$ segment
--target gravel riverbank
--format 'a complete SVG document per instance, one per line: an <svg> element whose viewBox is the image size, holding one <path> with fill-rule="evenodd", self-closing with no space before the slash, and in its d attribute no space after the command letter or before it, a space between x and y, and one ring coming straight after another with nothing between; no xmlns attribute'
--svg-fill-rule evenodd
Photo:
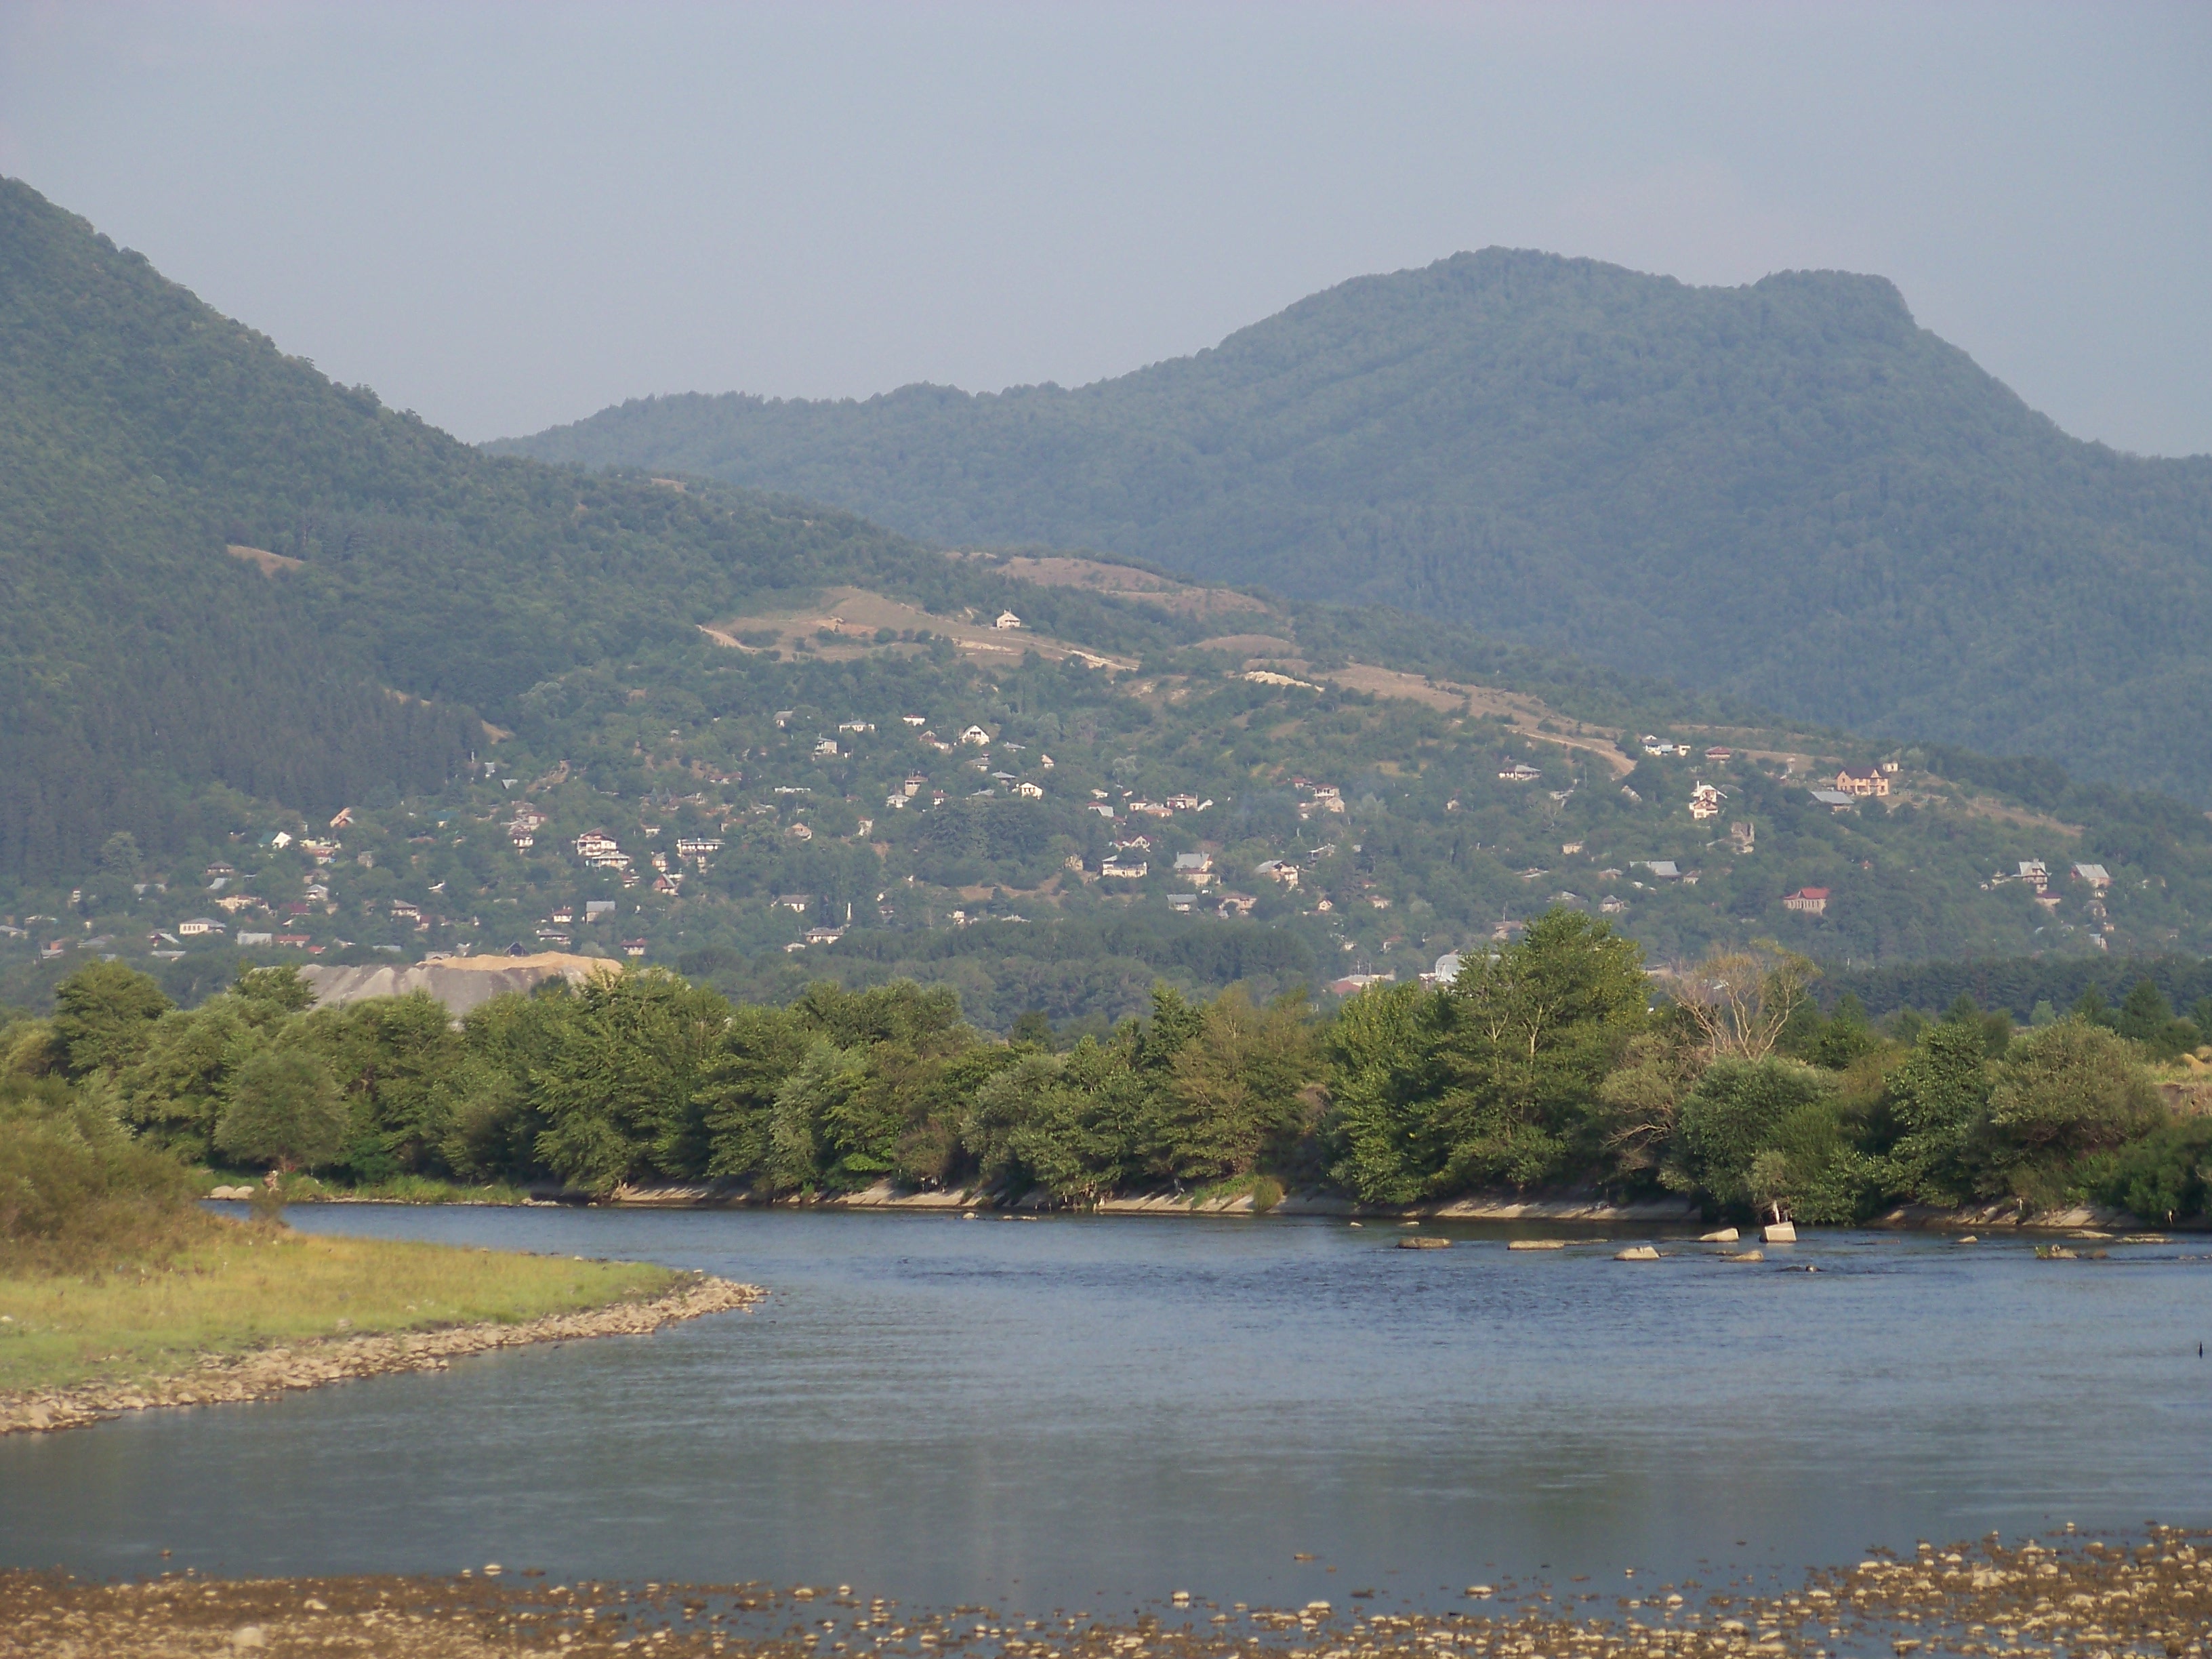
<svg viewBox="0 0 2212 1659"><path fill-rule="evenodd" d="M79 1427L127 1412L165 1407L210 1405L270 1399L287 1391L389 1373L444 1368L457 1358L504 1347L610 1336L647 1335L671 1322L750 1307L766 1294L760 1287L694 1274L662 1296L514 1322L485 1322L390 1334L336 1337L208 1358L187 1371L163 1376L0 1395L0 1434Z"/></svg>
<svg viewBox="0 0 2212 1659"><path fill-rule="evenodd" d="M455 1577L227 1581L169 1573L139 1583L89 1583L55 1573L0 1572L0 1656L134 1655L150 1658L338 1651L370 1659L478 1659L479 1656L640 1654L768 1659L1835 1659L1836 1656L1952 1654L2012 1659L2085 1655L2203 1659L2212 1606L2212 1537L2157 1527L2117 1541L2057 1534L2008 1547L1995 1538L1809 1573L1802 1583L1761 1592L1618 1578L1607 1586L1504 1580L1472 1586L1452 1611L1401 1609L1369 1589L1346 1589L1343 1600L1270 1609L1163 1594L1157 1610L1107 1620L1084 1610L1018 1619L979 1606L926 1612L836 1588L560 1583L490 1565Z"/></svg>

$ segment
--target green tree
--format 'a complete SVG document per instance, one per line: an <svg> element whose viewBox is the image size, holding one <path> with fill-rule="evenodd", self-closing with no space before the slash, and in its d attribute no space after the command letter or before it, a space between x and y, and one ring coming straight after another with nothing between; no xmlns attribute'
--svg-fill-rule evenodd
<svg viewBox="0 0 2212 1659"><path fill-rule="evenodd" d="M446 1166L463 1179L527 1178L543 1172L535 1146L547 1126L533 1099L533 1078L553 1060L570 1000L566 982L556 979L533 995L504 994L471 1010L463 1023L464 1058L448 1081L454 1107L441 1156Z"/></svg>
<svg viewBox="0 0 2212 1659"><path fill-rule="evenodd" d="M1811 1183L1837 1138L1827 1127L1834 1117L1835 1082L1830 1073L1799 1062L1771 1056L1757 1061L1726 1055L1712 1061L1680 1104L1674 1146L1662 1177L1677 1190L1703 1194L1726 1208L1748 1208L1787 1202ZM1808 1109L1816 1109L1820 1116L1804 1116Z"/></svg>
<svg viewBox="0 0 2212 1659"><path fill-rule="evenodd" d="M1962 993L1943 1015L1945 1023L1970 1026L1980 1031L1987 1057L1993 1060L2002 1057L2013 1038L2013 1026L2011 1018L2002 1012L1984 1012L1971 994Z"/></svg>
<svg viewBox="0 0 2212 1659"><path fill-rule="evenodd" d="M724 999L657 968L594 977L567 1001L552 1054L533 1077L533 1103L547 1122L538 1140L537 1153L553 1174L588 1190L603 1194L626 1182L653 1176L694 1177L706 1173L712 1152L700 1094L731 1012Z"/></svg>
<svg viewBox="0 0 2212 1659"><path fill-rule="evenodd" d="M316 994L297 968L288 966L257 967L242 967L231 987L234 994L262 1008L280 1014L298 1013L313 1006Z"/></svg>
<svg viewBox="0 0 2212 1659"><path fill-rule="evenodd" d="M1234 988L1198 1011L1198 1018L1166 1060L1164 1074L1153 1079L1142 1130L1149 1168L1179 1182L1212 1181L1252 1172L1266 1149L1296 1134L1305 1113L1300 1092L1312 1079L1311 1044L1301 1018L1285 1006L1256 1010L1240 988Z"/></svg>
<svg viewBox="0 0 2212 1659"><path fill-rule="evenodd" d="M990 1077L975 1092L962 1126L962 1139L985 1182L1018 1191L1042 1182L1062 1200L1087 1194L1087 1147L1079 1146L1081 1090L1063 1082L1064 1062L1058 1056L1032 1051Z"/></svg>
<svg viewBox="0 0 2212 1659"><path fill-rule="evenodd" d="M1948 1205L1962 1202L1974 1192L1978 1170L1976 1154L1984 1124L1990 1086L1986 1034L1978 1022L1946 1021L1926 1029L1910 1057L1891 1074L1888 1084L1888 1111L1901 1132L1890 1152L1887 1178L1894 1190L1923 1203Z"/></svg>
<svg viewBox="0 0 2212 1659"><path fill-rule="evenodd" d="M51 1019L20 1018L0 1023L0 1079L33 1079L63 1072L64 1063L60 1044L54 1036Z"/></svg>
<svg viewBox="0 0 2212 1659"><path fill-rule="evenodd" d="M1450 1005L1446 996L1411 984L1368 989L1346 1001L1322 1039L1332 1105L1328 1127L1331 1177L1363 1203L1398 1206L1413 1201L1440 1176L1449 1159L1449 1145L1436 1119L1434 1106L1443 1088L1437 1041Z"/></svg>
<svg viewBox="0 0 2212 1659"><path fill-rule="evenodd" d="M1143 1168L1137 1146L1146 1090L1130 1061L1131 1044L1125 1041L1105 1045L1087 1036L1063 1057L1028 1053L993 1074L975 1090L962 1130L963 1139L985 1179L1016 1192L1040 1185L1058 1203L1087 1203L1136 1179Z"/></svg>
<svg viewBox="0 0 2212 1659"><path fill-rule="evenodd" d="M113 1271L119 1261L155 1260L196 1235L193 1183L179 1162L128 1134L108 1108L112 1087L103 1079L75 1087L50 1076L0 1078L0 1273Z"/></svg>
<svg viewBox="0 0 2212 1659"><path fill-rule="evenodd" d="M99 858L99 866L103 875L119 882L131 882L142 867L143 859L136 837L127 830L119 830L109 835L102 844Z"/></svg>
<svg viewBox="0 0 2212 1659"><path fill-rule="evenodd" d="M2114 1024L2114 1017L2100 989L2094 983L2083 990L2070 1011L2074 1016L2085 1023L2110 1028Z"/></svg>
<svg viewBox="0 0 2212 1659"><path fill-rule="evenodd" d="M2157 1094L2125 1039L2083 1020L2069 1019L2030 1036L1997 1069L1987 1101L1995 1163L2008 1188L2021 1196L2047 1203L2058 1196L2057 1177L2087 1154L2110 1150L2157 1127L2166 1117Z"/></svg>
<svg viewBox="0 0 2212 1659"><path fill-rule="evenodd" d="M52 1035L60 1048L67 1075L80 1079L99 1072L113 1077L134 1061L144 1049L155 1024L172 1006L153 979L119 963L94 962L71 973L56 985Z"/></svg>
<svg viewBox="0 0 2212 1659"><path fill-rule="evenodd" d="M1435 1190L1502 1180L1521 1187L1558 1179L1586 1164L1597 1150L1600 1120L1595 1109L1600 1083L1644 1018L1646 994L1640 946L1613 934L1607 923L1560 908L1531 922L1522 941L1462 974L1452 989L1454 1018L1441 1046L1446 1082L1438 1115L1452 1150Z"/></svg>
<svg viewBox="0 0 2212 1659"><path fill-rule="evenodd" d="M1677 1009L1671 1009L1627 1042L1620 1059L1599 1085L1598 1100L1602 1115L1602 1142L1609 1176L1635 1182L1656 1177L1676 1136L1681 1104L1711 1062L1700 1027Z"/></svg>
<svg viewBox="0 0 2212 1659"><path fill-rule="evenodd" d="M344 1161L357 1177L373 1181L397 1174L447 1174L445 1148L454 1130L466 1039L453 1029L448 1009L425 992L370 1000L317 1011L301 1023L337 1077L351 1110L351 1123Z"/></svg>
<svg viewBox="0 0 2212 1659"><path fill-rule="evenodd" d="M2139 980L2123 1003L2112 1024L2120 1036L2141 1044L2153 1059L2170 1060L2196 1046L2197 1029L2188 1021L2176 1018L2166 996L2148 977Z"/></svg>
<svg viewBox="0 0 2212 1659"><path fill-rule="evenodd" d="M295 1044L258 1048L240 1066L214 1136L216 1147L228 1155L247 1162L270 1164L287 1172L325 1166L336 1159L345 1141L349 1115L337 1085L319 1055L306 1046Z"/></svg>
<svg viewBox="0 0 2212 1659"><path fill-rule="evenodd" d="M2100 1184L2101 1196L2153 1225L2169 1225L2204 1215L2212 1206L2212 1118L2197 1117L2165 1124L2118 1150L2107 1164Z"/></svg>
<svg viewBox="0 0 2212 1659"><path fill-rule="evenodd" d="M261 1042L260 1031L243 1017L238 998L217 995L193 1011L173 1010L157 1020L138 1060L121 1075L124 1120L143 1134L190 1158L203 1158L210 1155L218 1120L231 1096L231 1081L237 1068Z"/></svg>
<svg viewBox="0 0 2212 1659"><path fill-rule="evenodd" d="M1879 1042L1857 994L1847 990L1839 1000L1836 1010L1806 1055L1814 1063L1834 1071L1844 1071L1877 1048Z"/></svg>
<svg viewBox="0 0 2212 1659"><path fill-rule="evenodd" d="M780 1089L806 1056L811 1041L798 1019L783 1011L741 1006L734 1009L699 1086L697 1097L709 1143L708 1175L749 1179L761 1175L769 1159L775 1105Z"/></svg>
<svg viewBox="0 0 2212 1659"><path fill-rule="evenodd" d="M769 1121L766 1154L760 1170L761 1185L771 1194L813 1192L823 1183L826 1134L835 1119L846 1109L864 1079L861 1057L840 1048L824 1038L817 1038L777 1091Z"/></svg>

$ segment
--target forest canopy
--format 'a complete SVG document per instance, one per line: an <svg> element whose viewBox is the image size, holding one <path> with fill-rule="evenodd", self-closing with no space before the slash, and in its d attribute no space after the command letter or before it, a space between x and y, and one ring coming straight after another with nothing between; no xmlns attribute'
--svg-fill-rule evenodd
<svg viewBox="0 0 2212 1659"><path fill-rule="evenodd" d="M1716 961L1688 983L1737 974L1746 1018L1719 1021L1651 988L1637 947L1592 918L1552 911L1516 942L1465 963L1449 983L1368 990L1324 1017L1295 995L1257 1004L1240 987L1202 1000L1158 986L1146 1014L1066 1042L1040 1017L994 1041L965 1023L953 994L901 981L858 992L819 983L782 1009L738 1004L663 969L636 969L492 1000L457 1022L425 994L316 1007L291 969L254 969L194 1010L179 1009L118 963L83 969L64 985L60 1015L0 1030L0 1071L10 1090L62 1089L142 1150L372 1182L409 1177L547 1184L599 1196L652 1182L717 1182L758 1199L830 1197L875 1187L990 1190L1004 1200L1081 1206L1118 1194L1316 1191L1387 1208L1499 1190L1686 1197L1713 1215L1790 1215L1813 1225L1859 1223L1894 1204L1992 1204L2021 1213L2096 1198L2160 1223L2203 1212L2212 1160L2208 1119L2172 1116L2145 1066L2208 1036L2145 987L2117 1012L2086 1006L2021 1030L1964 1000L1940 1020L1877 1031L1851 1000L1826 1015L1803 994L1810 965L1778 951Z"/></svg>

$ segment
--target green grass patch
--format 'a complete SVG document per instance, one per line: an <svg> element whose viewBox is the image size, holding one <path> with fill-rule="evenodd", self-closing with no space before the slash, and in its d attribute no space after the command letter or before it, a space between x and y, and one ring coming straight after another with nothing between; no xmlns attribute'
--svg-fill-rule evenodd
<svg viewBox="0 0 2212 1659"><path fill-rule="evenodd" d="M379 1182L354 1183L324 1180L305 1174L295 1174L283 1179L280 1190L286 1203L348 1200L430 1205L462 1204L520 1206L527 1201L527 1191L522 1187L504 1182L470 1185L425 1176L399 1175ZM216 1171L206 1184L260 1184L260 1172L228 1176Z"/></svg>
<svg viewBox="0 0 2212 1659"><path fill-rule="evenodd" d="M1285 1192L1279 1182L1272 1176L1257 1174L1235 1176L1194 1189L1189 1196L1189 1206L1195 1209L1209 1203L1249 1195L1254 1213L1266 1213L1280 1202Z"/></svg>
<svg viewBox="0 0 2212 1659"><path fill-rule="evenodd" d="M0 1275L0 1394L177 1374L204 1356L335 1335L390 1333L496 1321L512 1322L661 1294L678 1275L658 1266L504 1253L427 1243L312 1236L209 1218L205 1233L161 1258L93 1273L13 1272Z"/></svg>

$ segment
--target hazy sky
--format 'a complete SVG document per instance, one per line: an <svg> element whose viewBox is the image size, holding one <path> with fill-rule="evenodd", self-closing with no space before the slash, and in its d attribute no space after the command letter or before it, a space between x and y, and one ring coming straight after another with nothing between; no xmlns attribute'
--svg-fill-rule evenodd
<svg viewBox="0 0 2212 1659"><path fill-rule="evenodd" d="M690 389L860 395L925 379L979 390L1048 379L1073 385L1194 349L1335 281L1498 243L1593 256L1700 283L1741 283L1785 267L1843 267L1893 277L1919 317L2075 433L2151 453L2212 452L2212 5L1522 5L1322 4L1022 5L125 4L0 0L0 172L22 178L284 347L471 439L532 430L635 394Z"/></svg>

